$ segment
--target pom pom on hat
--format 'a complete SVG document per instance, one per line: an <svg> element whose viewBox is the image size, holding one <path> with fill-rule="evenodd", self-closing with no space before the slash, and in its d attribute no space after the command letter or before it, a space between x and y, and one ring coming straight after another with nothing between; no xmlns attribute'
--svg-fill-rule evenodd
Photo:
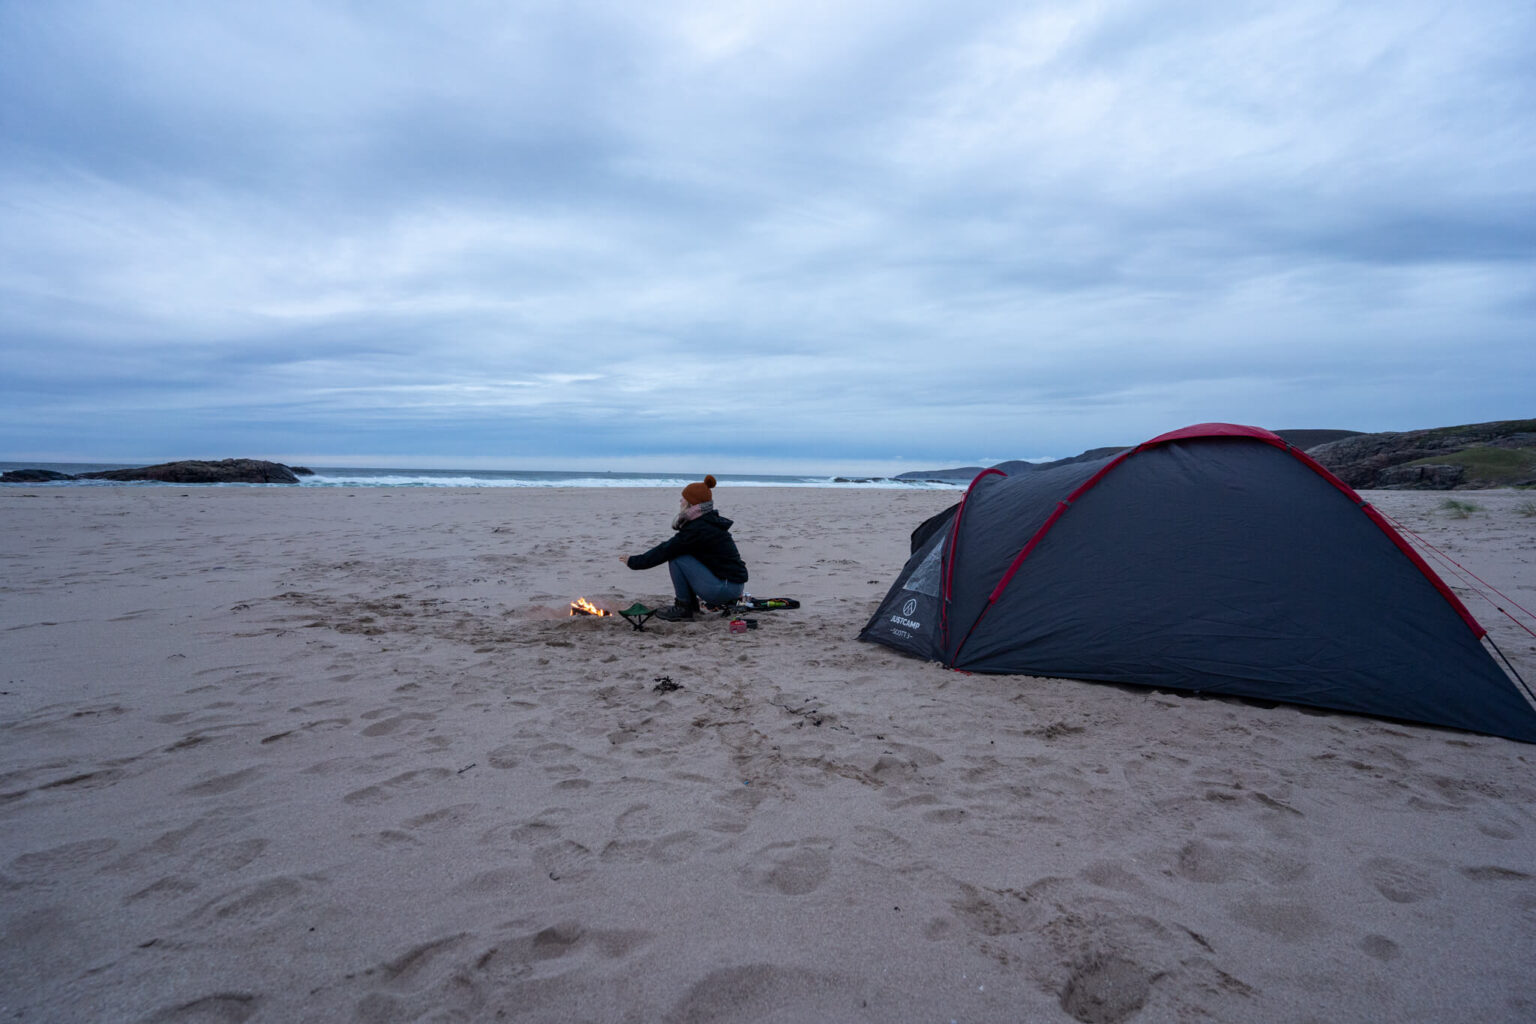
<svg viewBox="0 0 1536 1024"><path fill-rule="evenodd" d="M690 505L696 505L705 502L712 501L712 488L716 486L716 478L711 475L706 475L703 482L692 482L682 489L682 495Z"/></svg>

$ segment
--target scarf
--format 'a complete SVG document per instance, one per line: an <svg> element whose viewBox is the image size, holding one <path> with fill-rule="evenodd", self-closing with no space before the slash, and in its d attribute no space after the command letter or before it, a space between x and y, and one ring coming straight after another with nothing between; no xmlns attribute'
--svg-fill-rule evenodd
<svg viewBox="0 0 1536 1024"><path fill-rule="evenodd" d="M695 505L691 505L677 514L672 521L671 526L672 530L680 530L686 522L697 519L714 509L713 501L706 501Z"/></svg>

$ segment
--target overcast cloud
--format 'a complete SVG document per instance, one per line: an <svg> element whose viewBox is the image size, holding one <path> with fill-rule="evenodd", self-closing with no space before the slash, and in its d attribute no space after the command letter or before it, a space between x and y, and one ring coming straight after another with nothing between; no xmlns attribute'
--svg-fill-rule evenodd
<svg viewBox="0 0 1536 1024"><path fill-rule="evenodd" d="M141 461L251 455L323 463L623 469L877 472L1076 453L1206 420L1388 431L1536 414L1536 5L1524 0L978 2L296 2L0 2L0 459Z"/></svg>

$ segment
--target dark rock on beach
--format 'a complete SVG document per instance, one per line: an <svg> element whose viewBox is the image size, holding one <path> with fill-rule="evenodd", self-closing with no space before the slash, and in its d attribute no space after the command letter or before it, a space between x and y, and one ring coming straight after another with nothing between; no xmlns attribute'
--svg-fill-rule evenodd
<svg viewBox="0 0 1536 1024"><path fill-rule="evenodd" d="M101 471L82 474L77 478L119 481L148 481L189 484L232 483L298 483L298 478L289 467L273 462L249 459L225 459L217 462L186 460L138 468Z"/></svg>
<svg viewBox="0 0 1536 1024"><path fill-rule="evenodd" d="M23 469L7 471L0 475L0 481L6 482L27 483L64 481L77 479L74 475L55 471L40 469Z"/></svg>

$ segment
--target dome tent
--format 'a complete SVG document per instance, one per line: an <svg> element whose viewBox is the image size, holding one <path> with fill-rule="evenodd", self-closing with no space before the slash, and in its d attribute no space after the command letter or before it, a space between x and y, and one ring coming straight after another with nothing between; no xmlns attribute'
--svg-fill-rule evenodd
<svg viewBox="0 0 1536 1024"><path fill-rule="evenodd" d="M860 637L966 671L1041 675L1240 696L1427 723L1536 742L1536 709L1481 643L1485 632L1449 588L1372 506L1316 462L1265 429L1214 422L1175 430L1112 457L1010 476L991 469L979 474L947 520L919 528L916 549Z"/></svg>

